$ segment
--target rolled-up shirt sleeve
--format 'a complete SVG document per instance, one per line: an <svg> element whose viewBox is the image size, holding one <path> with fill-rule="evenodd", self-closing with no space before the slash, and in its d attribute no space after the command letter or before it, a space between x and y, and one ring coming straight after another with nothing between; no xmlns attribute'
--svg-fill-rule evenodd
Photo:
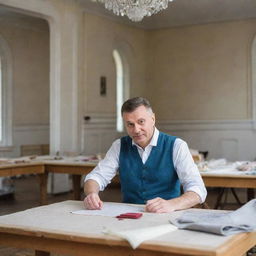
<svg viewBox="0 0 256 256"><path fill-rule="evenodd" d="M112 145L106 154L105 158L101 160L98 164L85 178L84 182L85 182L90 179L94 180L95 181L99 184L100 191L103 191L107 185L111 182L112 178L116 175L119 165L120 144L120 139L117 139L119 140L114 141Z"/></svg>
<svg viewBox="0 0 256 256"><path fill-rule="evenodd" d="M186 142L182 140L177 138L175 141L173 151L173 163L180 181L183 187L184 192L192 191L199 195L201 203L205 201L207 193L205 186L199 171L190 153L188 146Z"/></svg>

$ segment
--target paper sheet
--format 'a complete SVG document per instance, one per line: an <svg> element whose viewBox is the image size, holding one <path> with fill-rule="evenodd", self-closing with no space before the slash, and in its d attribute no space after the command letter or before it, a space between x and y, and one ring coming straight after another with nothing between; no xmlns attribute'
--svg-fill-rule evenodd
<svg viewBox="0 0 256 256"><path fill-rule="evenodd" d="M85 215L90 215L107 216L111 216L113 217L124 213L133 212L143 212L144 210L144 208L143 207L135 206L124 205L120 204L110 203L104 203L103 206L104 207L100 210L82 210L74 211L71 213Z"/></svg>

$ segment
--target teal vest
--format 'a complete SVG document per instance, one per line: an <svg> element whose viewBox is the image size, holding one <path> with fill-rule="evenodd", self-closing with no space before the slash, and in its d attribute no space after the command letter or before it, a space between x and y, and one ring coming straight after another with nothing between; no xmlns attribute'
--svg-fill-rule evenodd
<svg viewBox="0 0 256 256"><path fill-rule="evenodd" d="M147 200L149 200L158 197L165 199L169 199L177 197L180 195L180 183L173 164L173 147L176 137L165 134L160 132L158 137L157 146L152 147L151 153L144 165L136 147L136 146L132 144L132 139L128 136L121 138L121 145L119 159L119 173L123 198L123 203L145 204Z"/></svg>

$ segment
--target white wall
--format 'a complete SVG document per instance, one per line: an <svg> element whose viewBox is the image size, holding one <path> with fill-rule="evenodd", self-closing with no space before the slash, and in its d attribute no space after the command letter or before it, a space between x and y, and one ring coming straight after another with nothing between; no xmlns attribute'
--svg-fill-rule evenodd
<svg viewBox="0 0 256 256"><path fill-rule="evenodd" d="M209 152L209 158L219 158L224 157L230 160L254 160L256 156L256 148L255 144L256 138L255 121L253 117L253 104L256 100L253 96L252 68L252 48L256 30L256 19L242 21L218 23L149 31L145 58L146 68L144 95L151 101L157 117L157 126L163 131L180 137L186 140L191 148ZM112 138L120 136L115 130L115 116L108 117L104 115L84 124L84 146L87 152L93 153L104 152L111 143ZM97 117L97 105L92 105Z"/></svg>
<svg viewBox="0 0 256 256"><path fill-rule="evenodd" d="M219 158L224 157L230 160L254 160L256 156L255 103L255 75L253 80L255 57L255 49L256 19L242 21L224 22L201 25L188 26L152 31L150 39L150 50L155 53L150 58L148 69L153 71L150 75L150 89L148 95L152 102L157 118L159 127L164 131L184 138L192 148L209 151L209 158Z"/></svg>
<svg viewBox="0 0 256 256"><path fill-rule="evenodd" d="M253 121L185 121L181 122L177 121L175 122L158 122L160 128L165 132L179 137L185 140L191 148L197 149L201 151L208 151L209 153L208 159L212 159L225 158L230 161L242 161L246 160L251 161L256 159L256 143L255 145L256 132L253 128Z"/></svg>
<svg viewBox="0 0 256 256"><path fill-rule="evenodd" d="M148 74L151 76L150 84L149 97L152 98L152 103L159 118L165 120L246 120L252 118L252 108L251 104L252 86L251 78L252 74L251 53L253 40L256 33L256 19L249 19L251 20L218 23L180 27L176 28L158 30L151 32L149 47L151 51Z"/></svg>
<svg viewBox="0 0 256 256"><path fill-rule="evenodd" d="M0 147L0 156L6 156L16 157L20 155L20 146L30 144L49 144L49 53L49 28L46 20L20 15L10 15L2 15L0 19L0 31L1 39L8 45L9 53L9 59L5 59L5 63L12 72L3 81L3 86L8 86L7 91L9 100L2 99L5 104L4 108L8 108L11 113L6 121L11 121L12 125L8 127L8 131L6 131L11 138L8 143L4 144L4 147Z"/></svg>
<svg viewBox="0 0 256 256"><path fill-rule="evenodd" d="M141 95L145 95L147 90L146 75L147 49L145 46L148 40L148 35L146 31L114 22L102 17L85 13L84 16L84 41L85 45L84 60L83 112L83 116L90 116L90 120L83 123L82 144L82 151L86 154L90 154L105 153L112 143L114 139L118 138L121 134L116 131L116 69L113 57L113 50L117 49L123 59L126 75L129 76L127 85L130 97ZM105 76L107 83L107 94L104 96L100 96L100 76Z"/></svg>
<svg viewBox="0 0 256 256"><path fill-rule="evenodd" d="M130 95L132 96L145 94L147 89L145 80L147 76L145 72L147 55L146 54L145 45L147 41L147 35L146 31L121 24L116 23L105 18L85 13L84 16L84 41L85 45L84 50L84 64L83 68L84 74L84 81L83 88L84 92L83 103L83 115L89 115L93 118L100 115L103 116L115 115L116 111L116 69L113 54L114 49L118 50L122 57L126 59L129 70L130 82ZM104 97L100 95L100 77L105 75L107 83L107 93Z"/></svg>
<svg viewBox="0 0 256 256"><path fill-rule="evenodd" d="M147 31L120 24L95 15L84 13L77 2L50 0L38 0L36 6L33 0L24 1L14 0L0 0L0 3L12 7L17 7L26 12L43 17L50 23L50 139L52 152L61 151L83 151L87 153L96 153L106 151L113 139L120 135L115 130L115 69L112 54L112 48L119 47L126 55L131 68L130 96L144 95L152 102L160 128L169 133L178 135L187 140L191 147L203 150L209 150L211 157L225 156L231 160L254 159L255 123L253 118L252 83L252 44L256 31L256 19L242 21L217 23L151 31ZM99 79L102 75L107 77L107 96L102 98L99 94ZM89 115L92 119L85 123L83 119L84 115Z"/></svg>

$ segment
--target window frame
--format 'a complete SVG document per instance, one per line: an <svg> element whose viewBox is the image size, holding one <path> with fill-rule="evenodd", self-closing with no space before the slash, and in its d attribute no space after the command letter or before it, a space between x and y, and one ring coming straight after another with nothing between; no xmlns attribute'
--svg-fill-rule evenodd
<svg viewBox="0 0 256 256"><path fill-rule="evenodd" d="M122 105L124 101L124 68L121 56L118 50L114 49L113 52L113 56L115 64L116 72L116 116L116 129L118 132L122 132L124 131L124 127L120 110Z"/></svg>
<svg viewBox="0 0 256 256"><path fill-rule="evenodd" d="M12 146L13 142L12 111L12 93L13 83L12 76L13 78L12 61L12 56L10 48L7 42L3 37L4 36L0 35L0 48L1 70L1 85L2 89L1 102L2 132L2 139L0 142L0 147L5 147Z"/></svg>
<svg viewBox="0 0 256 256"><path fill-rule="evenodd" d="M112 53L115 64L116 70L116 128L117 132L123 133L125 129L124 130L124 126L121 114L121 107L124 102L129 98L130 94L130 68L126 57L121 48L120 50L119 47L117 47L113 49ZM121 94L121 98L122 99L118 99L119 94ZM120 89L120 84L122 85L121 92L119 91ZM116 53L114 57L114 52Z"/></svg>

